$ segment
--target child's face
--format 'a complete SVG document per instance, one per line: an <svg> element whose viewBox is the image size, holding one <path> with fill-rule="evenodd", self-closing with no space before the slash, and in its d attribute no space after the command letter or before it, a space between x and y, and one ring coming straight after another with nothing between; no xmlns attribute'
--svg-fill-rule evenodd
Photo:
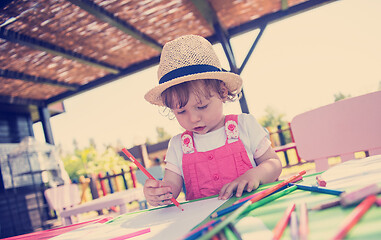
<svg viewBox="0 0 381 240"><path fill-rule="evenodd" d="M187 130L200 134L204 134L210 132L224 126L223 104L223 100L219 98L218 93L212 92L212 98L207 98L201 94L201 96L198 96L194 93L190 91L188 103L184 107L172 109L174 113L176 118L181 126Z"/></svg>

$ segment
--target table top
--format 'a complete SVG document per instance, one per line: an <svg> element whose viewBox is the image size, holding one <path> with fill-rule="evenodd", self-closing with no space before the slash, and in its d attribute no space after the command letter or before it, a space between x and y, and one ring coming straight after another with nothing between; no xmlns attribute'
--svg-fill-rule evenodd
<svg viewBox="0 0 381 240"><path fill-rule="evenodd" d="M181 212L174 206L162 207L124 214L112 220L89 229L75 230L57 237L54 239L78 239L76 234L86 233L86 239L107 239L101 237L100 233L111 236L121 236L144 230L151 229L135 239L159 239L164 236L168 239L179 239L179 236L183 236L195 226L199 226L210 221L210 214L232 205L238 198L234 197L224 202L218 200L214 197L204 199L194 200L183 204L185 211ZM271 239L273 230L290 204L295 203L296 211L299 215L301 204L305 203L308 209L328 201L339 199L339 196L313 192L298 189L290 193L253 210L249 213L239 217L233 222L243 239ZM359 188L365 184L377 183L381 188L381 155L377 156L348 162L332 168L323 173L313 174L303 177L302 185L316 185L316 176L320 175L327 178L327 189L331 185L333 189L349 191ZM308 210L308 224L309 232L308 239L332 239L338 231L340 226L345 219L354 209L356 205L346 207L338 206L318 211ZM345 239L380 239L381 233L381 208L373 204L356 225L350 230ZM286 227L281 239L291 239L290 228ZM268 188L278 183L261 185L254 193ZM182 226L189 222L191 226L187 231L178 229ZM251 194L245 193L242 198ZM350 173L351 168L357 170Z"/></svg>

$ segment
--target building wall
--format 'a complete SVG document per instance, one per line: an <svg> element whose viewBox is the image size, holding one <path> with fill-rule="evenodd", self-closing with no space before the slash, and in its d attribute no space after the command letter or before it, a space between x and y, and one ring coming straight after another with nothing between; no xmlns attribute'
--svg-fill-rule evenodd
<svg viewBox="0 0 381 240"><path fill-rule="evenodd" d="M0 143L19 143L24 137L29 136L34 136L31 118L29 113L24 113L4 111L0 110Z"/></svg>

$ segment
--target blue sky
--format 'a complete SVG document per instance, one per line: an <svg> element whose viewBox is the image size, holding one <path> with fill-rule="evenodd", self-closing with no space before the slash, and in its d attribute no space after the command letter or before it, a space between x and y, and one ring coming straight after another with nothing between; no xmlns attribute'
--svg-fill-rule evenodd
<svg viewBox="0 0 381 240"><path fill-rule="evenodd" d="M250 112L257 118L261 118L265 113L266 107L270 106L280 113L285 114L285 119L289 121L297 114L334 102L334 94L340 92L353 97L380 89L381 73L381 0L341 0L301 14L268 25L250 59L241 75L244 81L244 89ZM159 109L143 100L144 93L157 84L157 66L63 101L67 112L51 118L54 139L56 144L61 144L65 150L71 150L73 139L76 139L80 147L87 146L91 137L99 147L109 144L115 145L118 141L127 147L142 143L147 138L156 141L156 126L164 127L167 132L174 135L183 131L175 120L171 120L159 114ZM232 39L233 49L239 66L258 33L254 31ZM219 44L214 46L225 69L230 69ZM240 113L239 103L226 104L226 113ZM44 141L40 123L34 125L36 139Z"/></svg>

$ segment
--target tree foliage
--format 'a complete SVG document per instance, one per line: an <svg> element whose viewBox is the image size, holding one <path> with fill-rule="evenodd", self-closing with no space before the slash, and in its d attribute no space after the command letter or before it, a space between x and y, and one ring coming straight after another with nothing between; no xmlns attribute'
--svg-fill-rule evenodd
<svg viewBox="0 0 381 240"><path fill-rule="evenodd" d="M285 129L289 127L288 125L288 121L284 120L286 114L280 113L272 107L268 106L265 109L266 114L258 120L260 124L264 127L271 133L275 134L278 130L278 128ZM284 137L286 143L292 142L291 141L291 136L289 131L284 131L282 133ZM277 137L274 139L279 139L277 133ZM279 142L279 140L276 141Z"/></svg>
<svg viewBox="0 0 381 240"><path fill-rule="evenodd" d="M337 92L339 93L334 94L334 102L336 102L340 100L344 100L343 99L351 97L351 96L350 94L346 95L341 92Z"/></svg>
<svg viewBox="0 0 381 240"><path fill-rule="evenodd" d="M64 156L62 158L65 168L69 175L72 181L78 181L79 176L83 175L88 176L94 173L107 172L113 170L120 171L120 169L127 169L133 164L128 161L124 160L124 158L119 155L115 148L108 146L103 152L99 152L95 146L94 142L90 142L89 146L82 149L76 148L73 153L67 154Z"/></svg>

